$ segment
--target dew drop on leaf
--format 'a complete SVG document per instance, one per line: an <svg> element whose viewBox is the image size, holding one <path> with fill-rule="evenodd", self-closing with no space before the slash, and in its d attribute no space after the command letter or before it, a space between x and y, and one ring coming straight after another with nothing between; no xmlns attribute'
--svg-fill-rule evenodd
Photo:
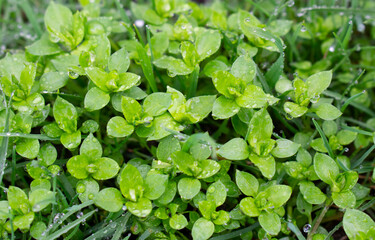
<svg viewBox="0 0 375 240"><path fill-rule="evenodd" d="M310 224L306 224L305 226L304 224L303 231L303 232L308 233L310 231L311 227L311 225Z"/></svg>

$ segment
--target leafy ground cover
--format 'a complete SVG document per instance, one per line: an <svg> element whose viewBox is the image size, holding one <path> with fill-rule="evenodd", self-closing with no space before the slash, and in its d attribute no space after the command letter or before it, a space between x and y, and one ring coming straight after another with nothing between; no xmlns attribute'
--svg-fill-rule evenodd
<svg viewBox="0 0 375 240"><path fill-rule="evenodd" d="M374 188L375 111L374 107L375 67L375 3L370 1L312 1L308 4L295 1L218 1L202 4L181 0L162 0L130 2L86 0L74 1L37 1L33 4L24 0L0 2L2 20L0 72L1 91L0 120L0 197L0 233L2 239L188 239L200 240L253 239L297 239L302 240L355 239L373 239L375 235Z"/></svg>

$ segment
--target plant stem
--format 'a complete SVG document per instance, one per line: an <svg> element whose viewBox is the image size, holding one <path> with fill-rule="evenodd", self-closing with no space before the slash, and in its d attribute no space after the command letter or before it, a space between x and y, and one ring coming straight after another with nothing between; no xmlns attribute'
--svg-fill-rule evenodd
<svg viewBox="0 0 375 240"><path fill-rule="evenodd" d="M331 204L328 204L327 206L326 204L319 216L317 220L313 226L312 230L310 231L308 235L307 240L312 240L312 238L314 234L318 228L324 217L329 208L330 208Z"/></svg>

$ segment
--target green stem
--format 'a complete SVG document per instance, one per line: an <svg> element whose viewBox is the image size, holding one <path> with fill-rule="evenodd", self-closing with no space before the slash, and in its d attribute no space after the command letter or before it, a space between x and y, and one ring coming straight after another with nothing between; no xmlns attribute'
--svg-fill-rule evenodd
<svg viewBox="0 0 375 240"><path fill-rule="evenodd" d="M312 238L315 233L320 225L320 224L322 221L325 215L329 209L331 205L332 204L327 204L329 205L325 205L325 206L320 214L318 218L313 226L312 230L310 231L308 235L307 240L312 240Z"/></svg>

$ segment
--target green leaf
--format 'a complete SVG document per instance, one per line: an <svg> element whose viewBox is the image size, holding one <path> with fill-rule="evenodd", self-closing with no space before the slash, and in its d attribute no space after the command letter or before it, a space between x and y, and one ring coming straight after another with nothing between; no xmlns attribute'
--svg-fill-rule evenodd
<svg viewBox="0 0 375 240"><path fill-rule="evenodd" d="M30 159L32 159L36 158L39 152L40 145L38 139L36 139L23 138L19 140L16 145L16 149L17 153L23 157Z"/></svg>
<svg viewBox="0 0 375 240"><path fill-rule="evenodd" d="M9 187L7 191L7 197L9 205L11 208L13 210L21 214L25 214L29 212L30 210L30 208L29 201L25 192L21 189L17 187L13 186L9 186Z"/></svg>
<svg viewBox="0 0 375 240"><path fill-rule="evenodd" d="M128 97L123 96L121 102L122 111L128 123L133 124L138 120L141 118L142 110L143 112L142 107L135 99Z"/></svg>
<svg viewBox="0 0 375 240"><path fill-rule="evenodd" d="M177 75L187 75L193 72L194 68L194 67L186 65L181 59L177 59L173 57L169 56L162 56L162 57L158 59L153 62L156 67L163 69L167 69L169 77L174 77Z"/></svg>
<svg viewBox="0 0 375 240"><path fill-rule="evenodd" d="M121 193L118 189L114 188L110 187L112 188L106 188L102 190L95 196L94 201L95 205L96 205L107 211L112 212L117 212L121 210L123 206L124 202L124 198L122 197Z"/></svg>
<svg viewBox="0 0 375 240"><path fill-rule="evenodd" d="M216 60L209 61L205 66L203 70L203 73L208 77L212 78L212 75L214 72L222 70L223 71L228 71L229 69L229 68L225 62L215 59Z"/></svg>
<svg viewBox="0 0 375 240"><path fill-rule="evenodd" d="M182 41L181 44L180 49L181 47L181 54L184 61L188 66L194 67L196 63L197 59L197 53L195 49L195 47L191 42L187 41Z"/></svg>
<svg viewBox="0 0 375 240"><path fill-rule="evenodd" d="M325 120L334 120L341 116L342 115L341 111L332 105L327 103L322 103L324 104L320 104L316 110L316 114L321 118Z"/></svg>
<svg viewBox="0 0 375 240"><path fill-rule="evenodd" d="M264 192L264 193L270 205L271 203L273 208L277 209L286 203L289 199L292 193L292 189L290 186L284 185L275 185L268 187Z"/></svg>
<svg viewBox="0 0 375 240"><path fill-rule="evenodd" d="M118 181L119 183L121 192L125 198L135 202L140 198L142 197L144 189L144 184L143 179L138 169L132 165L131 164L127 164L124 169L120 172Z"/></svg>
<svg viewBox="0 0 375 240"><path fill-rule="evenodd" d="M171 227L172 228L176 230L180 230L184 228L188 225L188 222L185 216L181 214L174 214L169 220L169 224Z"/></svg>
<svg viewBox="0 0 375 240"><path fill-rule="evenodd" d="M88 157L81 155L76 155L69 159L66 166L69 173L74 177L78 179L83 179L87 178L89 174L86 169L86 167L90 164L89 161Z"/></svg>
<svg viewBox="0 0 375 240"><path fill-rule="evenodd" d="M326 197L319 188L314 185L314 183L307 181L303 181L299 183L299 188L304 198L308 203L313 204L322 204L326 199Z"/></svg>
<svg viewBox="0 0 375 240"><path fill-rule="evenodd" d="M246 197L241 200L239 206L240 204L240 208L243 213L250 217L255 217L259 216L261 212L257 207L255 203L255 200L251 197Z"/></svg>
<svg viewBox="0 0 375 240"><path fill-rule="evenodd" d="M168 162L172 160L171 158L170 158L173 153L178 151L181 150L181 146L180 143L177 138L173 137L174 136L170 136L165 138L159 143L156 154L157 155L157 159Z"/></svg>
<svg viewBox="0 0 375 240"><path fill-rule="evenodd" d="M151 200L153 200L157 199L161 197L165 191L168 183L168 175L154 173L150 171L145 179L144 185L145 187L144 196Z"/></svg>
<svg viewBox="0 0 375 240"><path fill-rule="evenodd" d="M338 207L346 209L347 208L354 208L356 203L356 198L354 194L349 189L348 191L338 192L332 192L332 197L333 201Z"/></svg>
<svg viewBox="0 0 375 240"><path fill-rule="evenodd" d="M134 126L129 124L124 118L117 116L115 116L108 121L107 126L107 132L108 136L117 138L124 137L131 135L134 131Z"/></svg>
<svg viewBox="0 0 375 240"><path fill-rule="evenodd" d="M69 8L60 4L57 4L52 1L51 1L48 6L44 16L44 21L46 28L48 31L50 35L50 39L54 42L59 42L61 37L63 37L62 41L66 44L67 37L63 36L66 34L74 27L72 26L73 20L73 15Z"/></svg>
<svg viewBox="0 0 375 240"><path fill-rule="evenodd" d="M30 45L26 47L27 52L31 54L36 56L40 56L53 55L61 52L62 51L58 44L51 42L48 37L48 34L43 34L43 35L41 38Z"/></svg>
<svg viewBox="0 0 375 240"><path fill-rule="evenodd" d="M258 218L260 224L264 230L268 233L272 235L276 235L280 232L281 228L281 223L280 218L276 213L272 213L262 212Z"/></svg>
<svg viewBox="0 0 375 240"><path fill-rule="evenodd" d="M206 200L203 200L204 198L200 200L198 200L198 206L199 210L204 218L209 219L211 219L212 214L215 212L215 208L216 208L215 202ZM204 195L201 196L204 197Z"/></svg>
<svg viewBox="0 0 375 240"><path fill-rule="evenodd" d="M245 195L254 197L256 196L258 192L259 184L258 180L251 174L243 171L236 170L236 176L235 174L236 183L238 187Z"/></svg>
<svg viewBox="0 0 375 240"><path fill-rule="evenodd" d="M231 117L239 112L240 108L240 106L238 106L234 99L227 98L224 96L219 96L215 101L213 105L212 111L212 115L214 118L221 119L226 119Z"/></svg>
<svg viewBox="0 0 375 240"><path fill-rule="evenodd" d="M146 217L151 213L152 209L152 204L150 200L146 198L141 198L136 202L134 202L128 201L126 204L127 209L134 215L142 218Z"/></svg>
<svg viewBox="0 0 375 240"><path fill-rule="evenodd" d="M206 196L207 194L207 200L211 201L216 204L216 207L218 207L224 204L225 201L227 196L227 193L225 185L219 180L211 184L207 189Z"/></svg>
<svg viewBox="0 0 375 240"><path fill-rule="evenodd" d="M102 90L106 92L110 92L110 91L107 86L107 82L109 77L109 74L100 68L96 67L88 67L84 69L86 70L85 71L90 80L98 87Z"/></svg>
<svg viewBox="0 0 375 240"><path fill-rule="evenodd" d="M121 48L121 49L112 54L109 58L108 63L108 67L109 71L111 71L115 70L119 73L124 73L128 70L130 63L130 61L128 53L125 49L126 48Z"/></svg>
<svg viewBox="0 0 375 240"><path fill-rule="evenodd" d="M217 152L221 157L231 160L243 160L248 158L250 153L249 152L249 148L245 140L241 138L233 138L222 146Z"/></svg>
<svg viewBox="0 0 375 240"><path fill-rule="evenodd" d="M180 179L177 186L178 190L179 193L182 199L186 199L187 200L191 199L198 194L201 188L201 184L199 180L198 179L190 178L186 178L186 177Z"/></svg>
<svg viewBox="0 0 375 240"><path fill-rule="evenodd" d="M337 138L339 143L342 145L348 145L354 141L357 137L358 133L347 130L340 130L337 134Z"/></svg>
<svg viewBox="0 0 375 240"><path fill-rule="evenodd" d="M214 232L215 226L214 228L214 224L210 221L204 218L199 218L194 224L192 230L192 234L193 240L206 240L211 237Z"/></svg>
<svg viewBox="0 0 375 240"><path fill-rule="evenodd" d="M314 168L316 173L321 180L326 183L332 186L339 174L339 169L335 161L330 157L324 154L320 153L316 153L314 157Z"/></svg>
<svg viewBox="0 0 375 240"><path fill-rule="evenodd" d="M216 96L201 96L197 97L194 97L190 99L186 102L186 113L189 119L189 123L193 124L203 120L205 118L206 118L211 111L213 106L213 104L216 98Z"/></svg>
<svg viewBox="0 0 375 240"><path fill-rule="evenodd" d="M201 179L209 178L209 177L213 176L218 173L221 168L221 165L217 162L214 160L210 160L206 159L204 160L200 160L199 163L199 167L198 171L200 169L202 170L198 173L200 174L195 175L196 178Z"/></svg>
<svg viewBox="0 0 375 240"><path fill-rule="evenodd" d="M301 145L297 143L291 141L287 139L280 139L276 140L276 146L271 152L271 153L274 157L281 158L287 158L292 156L296 154Z"/></svg>
<svg viewBox="0 0 375 240"><path fill-rule="evenodd" d="M242 80L235 77L230 73L226 71L217 71L212 74L212 80L214 85L218 92L222 94L226 97L231 99L234 98L241 96L246 87L246 83Z"/></svg>
<svg viewBox="0 0 375 240"><path fill-rule="evenodd" d="M78 181L76 185L76 190L78 194L78 198L79 198L81 202L86 202L94 199L97 194L98 194L99 190L99 184L94 179L90 178L87 179Z"/></svg>
<svg viewBox="0 0 375 240"><path fill-rule="evenodd" d="M77 121L78 117L76 109L72 104L60 97L57 97L53 107L53 115L56 121L60 128L66 132L71 133L75 132L77 129Z"/></svg>
<svg viewBox="0 0 375 240"><path fill-rule="evenodd" d="M45 144L41 147L39 152L38 155L38 161L42 162L44 165L48 166L54 163L57 158L57 151L55 147L50 143L46 143L48 144Z"/></svg>
<svg viewBox="0 0 375 240"><path fill-rule="evenodd" d="M255 148L258 144L258 141L271 138L273 130L274 125L273 127L272 119L266 109L265 108L256 112L253 116L250 122L249 131L249 138L247 139L250 145Z"/></svg>
<svg viewBox="0 0 375 240"><path fill-rule="evenodd" d="M96 170L92 175L93 178L97 180L106 180L112 178L116 176L120 168L119 169L118 163L114 160L110 158L105 157L101 157L103 158L96 159L94 163Z"/></svg>
<svg viewBox="0 0 375 240"><path fill-rule="evenodd" d="M61 135L60 140L61 142L67 149L72 150L78 147L81 142L81 133L79 130L71 133L66 132Z"/></svg>
<svg viewBox="0 0 375 240"><path fill-rule="evenodd" d="M324 71L315 74L307 78L305 84L306 82L307 90L307 96L311 99L317 98L322 92L328 88L331 82L332 76L332 71Z"/></svg>
<svg viewBox="0 0 375 240"><path fill-rule="evenodd" d="M347 209L345 212L343 220L343 227L345 231L346 234L348 235L349 239L369 239L373 236L371 236L371 232L373 233L375 229L375 223L373 219L365 213L355 209Z"/></svg>
<svg viewBox="0 0 375 240"><path fill-rule="evenodd" d="M147 96L144 101L143 104L144 111L149 115L152 116L157 116L161 115L165 112L166 112L169 107L172 103L171 93L165 93L159 92L157 93L153 93Z"/></svg>
<svg viewBox="0 0 375 240"><path fill-rule="evenodd" d="M263 90L259 87L255 85L247 85L242 95L237 98L236 99L236 103L240 106L246 108L260 108L264 107L268 104L272 105L278 101L278 99L269 94L265 94Z"/></svg>
<svg viewBox="0 0 375 240"><path fill-rule="evenodd" d="M110 100L110 95L107 93L96 87L93 87L86 93L84 101L84 107L89 111L93 111L101 109L107 105Z"/></svg>
<svg viewBox="0 0 375 240"><path fill-rule="evenodd" d="M256 65L253 60L249 57L245 55L241 55L243 56L239 56L233 64L230 73L237 78L241 79L247 83L245 84L249 84L253 83L253 80L256 74Z"/></svg>
<svg viewBox="0 0 375 240"><path fill-rule="evenodd" d="M52 92L58 90L66 85L69 79L68 75L66 73L60 72L48 72L43 74L39 82L40 84L40 90L43 90Z"/></svg>
<svg viewBox="0 0 375 240"><path fill-rule="evenodd" d="M38 239L42 238L44 232L46 231L47 227L45 223L41 221L38 221L33 223L30 230L30 234L33 238Z"/></svg>
<svg viewBox="0 0 375 240"><path fill-rule="evenodd" d="M198 54L198 61L200 62L202 61L213 54L220 48L221 42L221 34L217 31L209 30L197 36L196 41L196 50Z"/></svg>
<svg viewBox="0 0 375 240"><path fill-rule="evenodd" d="M30 192L29 195L29 199L31 207L33 212L38 212L44 209L45 208L50 204L55 202L55 193L46 189L44 189L40 188Z"/></svg>
<svg viewBox="0 0 375 240"><path fill-rule="evenodd" d="M193 176L199 173L200 173L201 169L198 166L198 161L194 159L191 155L182 151L176 151L178 152L174 152L171 156L171 159L178 169L184 173L189 176Z"/></svg>
<svg viewBox="0 0 375 240"><path fill-rule="evenodd" d="M261 157L255 154L251 153L249 159L250 157L250 161L254 163L259 169L264 177L270 179L274 176L276 169L276 164L275 159L271 156Z"/></svg>
<svg viewBox="0 0 375 240"><path fill-rule="evenodd" d="M295 118L297 118L303 116L308 110L308 108L304 106L301 106L295 103L291 102L285 102L283 106L285 112L291 116Z"/></svg>
<svg viewBox="0 0 375 240"><path fill-rule="evenodd" d="M83 155L84 155L91 159L96 159L101 157L102 155L102 147L98 140L94 137L92 133L90 133L85 139L82 143L81 147L80 148L80 154Z"/></svg>
<svg viewBox="0 0 375 240"><path fill-rule="evenodd" d="M117 85L111 90L114 92L119 92L127 90L131 88L140 84L140 76L136 74L127 72L123 73L120 73L115 81L116 81L115 85Z"/></svg>
<svg viewBox="0 0 375 240"><path fill-rule="evenodd" d="M177 192L177 183L174 181L170 181L172 180L168 181L168 184L165 191L164 192L156 201L157 203L162 205L166 205L171 202L172 202Z"/></svg>
<svg viewBox="0 0 375 240"><path fill-rule="evenodd" d="M336 180L337 185L339 185L340 191L344 191L351 190L356 184L358 180L358 173L355 171L347 171L345 172L340 174Z"/></svg>
<svg viewBox="0 0 375 240"><path fill-rule="evenodd" d="M24 215L18 216L16 216L13 220L13 224L16 229L18 228L23 231L27 231L30 227L30 226L33 221L35 216L34 212L30 212Z"/></svg>

